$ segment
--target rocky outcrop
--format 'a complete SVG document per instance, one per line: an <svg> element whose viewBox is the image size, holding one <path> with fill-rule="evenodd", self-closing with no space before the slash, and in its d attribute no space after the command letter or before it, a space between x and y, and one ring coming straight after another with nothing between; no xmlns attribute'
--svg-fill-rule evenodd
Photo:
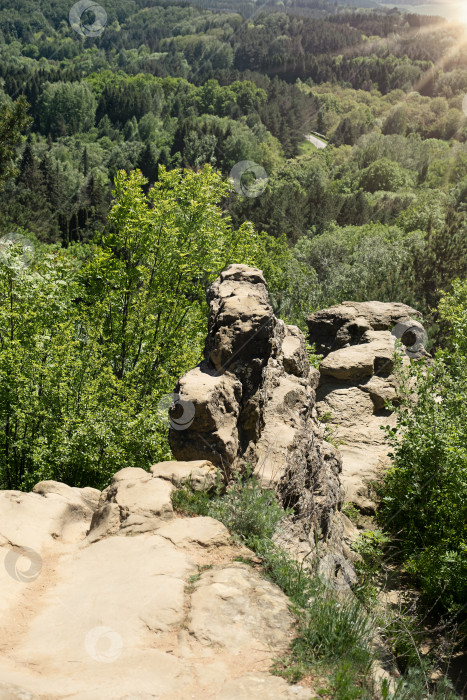
<svg viewBox="0 0 467 700"><path fill-rule="evenodd" d="M340 507L343 500L340 475L350 501L371 511L367 480L375 473L386 450L379 425L390 420L384 401L394 398L396 387L393 371L395 338L401 338L410 357L424 355L422 326L409 306L381 304L343 304L309 318L310 336L324 356L320 371L310 368L303 333L275 318L261 271L247 266L231 265L209 289L210 316L204 361L180 380L171 410L171 447L177 460L155 464L148 471L132 468L119 470L104 491L74 488L52 481L40 482L31 493L0 491L0 550L4 564L0 581L0 700L150 700L205 700L308 700L313 691L270 674L272 663L287 649L295 631L288 598L243 559L259 562L250 551L234 542L225 526L211 517L182 517L173 510L173 490L187 483L196 491L209 491L249 465L264 484L275 489L293 515L275 536L299 557L318 551L321 576L346 590L354 578ZM322 417L336 425L333 437L342 443L343 471L339 451L323 438Z"/></svg>
<svg viewBox="0 0 467 700"><path fill-rule="evenodd" d="M358 345L367 341L362 339L365 333L369 331L384 331L395 329L395 333L407 346L412 346L423 338L423 327L420 322L421 313L405 304L377 302L353 302L349 301L314 313L307 320L310 337L315 345L317 353L326 356L330 353L341 348Z"/></svg>
<svg viewBox="0 0 467 700"><path fill-rule="evenodd" d="M185 518L174 513L170 495L175 486L188 481L203 490L216 482L217 470L207 461L154 464L150 473L129 468L116 473L106 491L72 488L56 482L40 482L31 493L0 491L0 548L3 564L0 580L0 700L53 700L57 699L102 700L206 700L242 700L250 697L283 700L308 700L311 691L299 685L292 686L269 673L273 659L284 652L294 634L294 622L286 595L251 567L234 560L253 553L234 544L223 524L209 517Z"/></svg>
<svg viewBox="0 0 467 700"><path fill-rule="evenodd" d="M324 357L320 365L320 377L317 389L317 410L342 455L343 467L341 478L346 501L355 504L363 513L372 514L376 505L372 497L371 482L377 479L388 462L388 447L381 427L395 424L394 417L386 407L386 401L397 401L397 380L393 373L397 347L396 340L402 343L398 352L403 363L428 356L424 348L426 337L419 312L405 304L374 302L347 302L318 312L308 318L309 340Z"/></svg>
<svg viewBox="0 0 467 700"><path fill-rule="evenodd" d="M341 467L339 454L333 446L323 441L315 407L315 392L320 374L309 365L304 335L297 327L288 325L276 318L269 302L266 283L260 270L243 265L231 265L210 288L207 296L210 306L209 329L203 362L183 377L176 388L176 400L171 409L170 443L174 456L180 460L209 459L229 477L236 470L243 470L249 464L265 485L273 486L281 496L284 504L294 509L294 526L299 527L304 548L309 550L315 535L340 552L340 522L338 512L341 501L339 474ZM191 416L190 421L183 421L183 411Z"/></svg>

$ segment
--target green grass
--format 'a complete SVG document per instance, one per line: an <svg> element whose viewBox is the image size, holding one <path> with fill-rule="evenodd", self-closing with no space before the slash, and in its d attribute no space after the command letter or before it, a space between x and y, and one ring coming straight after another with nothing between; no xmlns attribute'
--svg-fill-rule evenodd
<svg viewBox="0 0 467 700"><path fill-rule="evenodd" d="M336 700L415 700L427 698L449 700L456 698L446 681L439 682L437 690L427 687L427 670L409 666L393 693L383 680L376 689L371 669L376 657L374 641L377 627L380 623L361 600L351 594L338 594L331 584L320 577L316 569L316 558L307 566L302 565L272 541L272 536L280 521L292 513L282 509L273 491L263 490L249 468L244 476L238 474L226 490L219 484L211 494L193 491L189 486L183 486L171 495L174 508L185 513L213 517L224 523L234 537L253 550L261 560L263 574L282 589L291 601L291 610L296 618L296 634L286 654L275 662L273 672L294 683L307 676L312 676L319 696ZM364 543L365 554L375 556L374 550L380 550L382 542L374 536ZM405 649L411 661L418 659L415 650ZM410 646L412 636L407 634L400 643ZM237 557L238 562L253 563L245 557ZM199 578L199 572L189 582L192 586ZM394 628L392 634L400 633Z"/></svg>

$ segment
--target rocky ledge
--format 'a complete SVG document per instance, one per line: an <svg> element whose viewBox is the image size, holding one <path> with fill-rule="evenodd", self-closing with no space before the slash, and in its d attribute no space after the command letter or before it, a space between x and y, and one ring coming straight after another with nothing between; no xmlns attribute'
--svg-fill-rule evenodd
<svg viewBox="0 0 467 700"><path fill-rule="evenodd" d="M170 412L170 442L177 461L154 464L148 472L130 467L117 472L104 492L44 480L29 493L0 491L0 543L4 564L0 581L0 700L96 700L189 700L300 700L314 696L309 688L291 685L270 673L272 661L283 653L295 633L287 596L238 558L253 555L233 542L223 524L209 517L185 518L174 512L171 496L176 487L188 482L196 490L208 490L249 466L264 484L275 489L285 506L293 506L293 513L277 537L299 557L318 550L321 572L332 582L347 585L354 575L344 532L345 517L340 512L343 496L340 479L342 464L338 450L324 440L320 416L331 415L344 459L343 481L348 499L363 508L372 508L366 481L385 450L379 428L382 418L388 422L384 401L394 396L393 362L395 337L401 338L410 354L424 353L417 312L402 305L344 304L309 317L310 336L324 356L320 371L310 368L303 333L275 318L261 271L234 264L209 288L210 318L204 361L180 380Z"/></svg>
<svg viewBox="0 0 467 700"><path fill-rule="evenodd" d="M4 564L0 581L0 700L51 700L66 698L81 700L193 700L251 700L309 700L310 689L290 685L269 673L272 662L287 646L295 630L287 597L250 566L234 560L252 553L233 544L228 531L220 522L207 517L179 518L172 509L171 492L187 479L200 489L209 487L216 470L210 462L192 463L171 462L154 465L150 472L129 468L117 473L106 490L80 489L49 481L38 483L31 493L0 491L0 547Z"/></svg>

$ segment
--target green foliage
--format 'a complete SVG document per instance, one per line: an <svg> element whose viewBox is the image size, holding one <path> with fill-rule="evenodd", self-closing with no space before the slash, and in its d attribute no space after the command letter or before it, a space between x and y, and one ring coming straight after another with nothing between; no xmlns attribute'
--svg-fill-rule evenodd
<svg viewBox="0 0 467 700"><path fill-rule="evenodd" d="M268 171L268 187L257 199L232 195L225 203L237 228L248 219L275 239L285 235L291 245L298 243L282 270L290 282L273 294L274 309L285 318L302 326L307 312L349 297L404 301L426 312L437 307L440 289L448 289L453 278L467 274L465 183L467 178L466 129L462 103L467 82L467 56L454 25L433 26L430 19L421 35L413 33L414 15L407 19L399 12L335 13L327 0L292 0L285 8L268 2L265 14L249 0L234 3L251 21L246 23L239 14L218 12L163 0L135 5L118 0L108 11L108 22L102 37L81 41L64 18L69 10L61 0L34 8L29 0L6 0L0 11L0 105L8 105L24 90L34 118L32 138L20 156L20 173L16 181L10 178L0 196L1 234L25 228L46 242L86 242L104 228L110 202L110 185L119 171L140 168L151 184L158 180L161 166L171 169L181 165L201 170L207 162L227 176L233 165L243 159L255 161ZM328 142L326 149L301 156L306 135L318 131ZM373 228L349 246L347 226ZM442 63L443 46L456 46L455 64ZM379 38L395 37L388 54ZM378 224L400 232L385 236ZM324 239L309 248L309 239Z"/></svg>
<svg viewBox="0 0 467 700"><path fill-rule="evenodd" d="M303 236L295 247L294 253L300 262L314 269L317 276L313 301L314 308L323 308L350 299L361 301L372 299L387 301L401 299L407 303L414 302L415 293L407 271L413 268L423 248L423 235L419 232L404 234L398 227L379 224L367 224L363 226L330 227L325 233L315 236Z"/></svg>
<svg viewBox="0 0 467 700"><path fill-rule="evenodd" d="M93 127L97 105L95 98L87 84L83 83L73 83L57 82L45 84L37 106L37 117L42 133L46 135L50 133L54 136L64 136L86 131Z"/></svg>
<svg viewBox="0 0 467 700"><path fill-rule="evenodd" d="M407 390L402 407L397 409L398 429L388 431L393 447L394 459L393 466L386 477L382 492L381 520L386 528L397 535L401 555L408 571L414 575L426 597L431 601L455 610L464 604L467 594L467 395L467 282L456 282L451 294L444 295L440 310L441 319L449 322L451 329L448 349L439 352L432 366L412 366L408 380L416 381L416 402Z"/></svg>
<svg viewBox="0 0 467 700"><path fill-rule="evenodd" d="M347 516L350 520L356 524L358 523L360 516L360 512L353 503L347 503L342 506L342 513Z"/></svg>
<svg viewBox="0 0 467 700"><path fill-rule="evenodd" d="M321 362L324 357L316 352L316 344L311 344L306 340L306 349L308 357L310 364L313 368L318 369Z"/></svg>
<svg viewBox="0 0 467 700"><path fill-rule="evenodd" d="M442 679L436 683L433 690L428 683L422 670L412 667L403 678L398 681L394 693L387 692L383 697L392 700L424 700L429 697L432 700L455 700L459 697L455 692L450 682L446 679Z"/></svg>
<svg viewBox="0 0 467 700"><path fill-rule="evenodd" d="M334 594L327 592L323 587L308 605L305 616L300 620L300 634L292 645L292 651L299 661L303 663L315 660L340 661L344 658L361 670L366 670L372 658L370 647L371 638L374 633L371 619L357 600L346 599L339 603L336 599Z"/></svg>
<svg viewBox="0 0 467 700"><path fill-rule="evenodd" d="M252 475L251 470L247 469L245 475L236 475L232 484L230 484L222 497L212 502L209 513L213 517L221 521L230 530L241 537L249 547L254 547L255 543L271 538L280 520L290 514L279 506L275 492L262 489L256 477Z"/></svg>
<svg viewBox="0 0 467 700"><path fill-rule="evenodd" d="M0 187L3 182L17 173L14 164L17 146L22 142L22 133L28 127L31 122L31 118L27 114L27 109L28 105L24 97L20 97L13 105L3 104L0 110Z"/></svg>
<svg viewBox="0 0 467 700"><path fill-rule="evenodd" d="M405 170L398 164L386 158L384 158L373 163L361 172L360 179L360 184L367 192L375 192L379 190L391 191L394 192L410 186L413 182L413 178L412 174Z"/></svg>
<svg viewBox="0 0 467 700"><path fill-rule="evenodd" d="M279 506L275 492L262 489L256 477L252 473L248 466L244 474L237 473L226 489L222 489L219 481L214 493L198 492L186 485L178 489L172 494L172 503L177 510L187 513L212 517L220 521L233 533L238 536L249 546L254 547L259 543L269 540L281 519L290 514Z"/></svg>
<svg viewBox="0 0 467 700"><path fill-rule="evenodd" d="M172 504L174 508L179 512L192 515L204 516L208 516L211 503L211 497L209 493L205 491L195 491L188 485L183 485L174 491L171 496Z"/></svg>
<svg viewBox="0 0 467 700"><path fill-rule="evenodd" d="M207 309L204 290L227 264L235 262L261 263L265 254L265 237L257 236L249 223L234 231L218 204L228 188L219 175L208 168L199 173L162 170L159 182L144 195L142 174L118 175L109 228L88 256L79 247L61 252L40 252L28 267L20 246L4 249L0 261L0 426L5 437L0 454L0 479L1 487L27 489L41 479L56 479L72 485L103 487L116 470L128 466L147 468L150 463L168 458L167 429L159 420L158 405L161 397L172 391L179 376L198 362L204 341ZM269 253L268 268L273 269L273 259Z"/></svg>
<svg viewBox="0 0 467 700"><path fill-rule="evenodd" d="M391 540L379 530L362 532L352 546L352 549L360 555L361 559L355 562L355 569L358 575L358 583L354 590L355 594L362 600L366 602L374 601L377 595L377 588L375 584L378 576L381 572L382 565L384 558L385 548Z"/></svg>

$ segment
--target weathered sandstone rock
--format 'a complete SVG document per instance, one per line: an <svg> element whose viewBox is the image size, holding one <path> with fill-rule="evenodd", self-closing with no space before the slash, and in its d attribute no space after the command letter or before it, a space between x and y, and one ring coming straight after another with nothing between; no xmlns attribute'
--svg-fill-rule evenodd
<svg viewBox="0 0 467 700"><path fill-rule="evenodd" d="M377 302L353 302L349 301L312 314L307 320L310 338L316 345L316 349L319 354L328 355L329 352L348 346L361 344L363 335L369 331L382 331L393 329L397 324L401 324L397 337L401 338L403 334L413 328L417 334L423 334L423 327L420 322L421 313L405 304ZM413 346L412 338L407 341Z"/></svg>
<svg viewBox="0 0 467 700"><path fill-rule="evenodd" d="M93 516L88 539L92 541L96 541L104 536L117 533L120 529L125 534L154 530L161 522L173 517L173 509L171 501L171 494L174 489L174 485L164 479L156 478L142 469L127 468L121 470L114 475L108 488L103 491L100 497L98 506Z"/></svg>
<svg viewBox="0 0 467 700"><path fill-rule="evenodd" d="M211 487L214 468L207 462L155 464L151 474L139 469L124 469L115 474L108 488L101 493L91 489L76 489L54 482L41 482L32 493L0 492L0 557L3 564L0 577L0 700L173 700L238 699L252 697L289 700L310 697L310 691L270 675L271 664L292 638L293 622L286 596L249 566L234 561L239 555L252 554L234 544L225 526L210 517L180 518L173 512L170 497L174 485L195 474L199 487Z"/></svg>
<svg viewBox="0 0 467 700"><path fill-rule="evenodd" d="M167 480L177 487L184 484L189 484L192 489L196 491L208 491L215 487L219 475L219 471L212 463L207 460L196 460L198 461L185 462L169 461L155 464L150 468L151 473L158 478Z"/></svg>
<svg viewBox="0 0 467 700"><path fill-rule="evenodd" d="M424 345L426 335L420 322L421 314L407 305L376 302L344 302L344 303L316 313L308 318L309 339L324 356L320 366L320 377L317 389L317 409L320 416L326 423L334 441L338 443L343 462L341 481L345 491L345 500L354 504L367 514L374 512L375 505L370 486L388 462L387 456L388 448L382 426L394 424L394 417L386 408L386 402L397 400L397 381L393 373L397 339L403 343L399 351L403 364L427 355Z"/></svg>
<svg viewBox="0 0 467 700"><path fill-rule="evenodd" d="M309 700L313 697L318 697L308 689L298 686L289 686L284 679L265 674L253 673L249 673L237 679L229 681L223 686L217 700L251 700L253 697L256 700Z"/></svg>
<svg viewBox="0 0 467 700"><path fill-rule="evenodd" d="M291 639L294 621L289 611L289 600L279 589L245 564L234 563L229 566L204 572L191 598L191 607L189 621L189 630L194 637L204 644L212 644L222 646L227 648L249 646L253 643L285 648Z"/></svg>
<svg viewBox="0 0 467 700"><path fill-rule="evenodd" d="M322 431L315 408L315 391L320 373L310 368L303 334L297 327L288 325L276 318L269 302L266 283L260 270L243 265L231 265L211 287L207 295L210 306L209 329L203 362L181 378L175 390L182 404L192 406L192 421L182 430L172 426L170 440L173 453L178 460L209 459L228 476L250 464L264 485L273 486L281 496L285 505L294 507L295 525L300 524L303 547L303 554L314 538L313 532L328 543L339 548L340 536L338 510L342 499L339 480L340 460L337 450L322 440Z"/></svg>

